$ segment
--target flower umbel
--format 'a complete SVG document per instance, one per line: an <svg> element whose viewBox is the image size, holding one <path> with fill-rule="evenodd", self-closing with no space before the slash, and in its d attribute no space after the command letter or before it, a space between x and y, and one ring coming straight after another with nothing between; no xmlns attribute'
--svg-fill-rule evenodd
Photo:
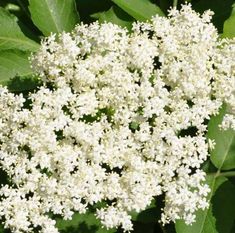
<svg viewBox="0 0 235 233"><path fill-rule="evenodd" d="M25 107L25 100L22 95L14 95L5 88L0 89L0 166L7 174L11 182L1 187L0 217L4 220L5 226L16 233L31 232L40 225L42 233L54 233L58 231L48 213L59 214L65 219L71 219L74 212L85 213L89 205L102 201L106 206L98 208L96 215L107 229L120 226L126 231L132 230L132 226L130 213L134 211L139 212L145 209L156 196L164 195L165 200L161 221L165 224L182 218L189 225L195 220L195 211L209 207L206 198L210 190L205 183L205 174L200 168L202 163L207 159L209 144L205 135L207 128L205 121L217 113L224 102L232 109L221 126L227 127L234 126L235 60L235 47L234 40L219 39L217 31L211 22L211 12L207 11L201 16L193 11L190 5L184 5L180 11L172 9L167 18L156 16L146 23L135 22L131 33L111 23L84 25L79 25L70 33L63 33L56 38L55 34L42 41L40 50L31 57L32 66L44 82L44 86L29 96L30 107Z"/></svg>

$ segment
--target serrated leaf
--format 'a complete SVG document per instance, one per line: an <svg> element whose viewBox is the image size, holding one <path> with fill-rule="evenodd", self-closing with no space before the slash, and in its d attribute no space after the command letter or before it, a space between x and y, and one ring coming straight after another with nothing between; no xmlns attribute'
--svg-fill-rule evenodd
<svg viewBox="0 0 235 233"><path fill-rule="evenodd" d="M56 219L56 225L60 232L61 233L73 232L86 233L90 232L101 233L113 233L116 231L112 229L110 229L108 230L102 226L99 220L95 217L94 213L90 212L89 212L85 214L74 213L72 220L68 220Z"/></svg>
<svg viewBox="0 0 235 233"><path fill-rule="evenodd" d="M208 209L202 210L197 211L196 216L196 221L191 225L186 225L184 221L181 220L176 222L175 226L176 230L177 233L219 233L216 229L216 220L214 216L213 216L211 200L216 191L219 187L221 185L227 180L225 177L216 177L215 175L211 175L207 177L207 181L206 181L209 186L211 190L211 192L208 197L208 201L210 202L210 206Z"/></svg>
<svg viewBox="0 0 235 233"><path fill-rule="evenodd" d="M37 43L30 39L25 36L21 30L17 22L17 18L13 15L12 15L4 9L0 7L0 50L18 49L23 51L27 51L27 50L31 51L35 51L37 50L39 46Z"/></svg>
<svg viewBox="0 0 235 233"><path fill-rule="evenodd" d="M219 114L215 116L212 117L209 123L208 128L208 132L207 137L214 140L216 144L214 149L212 150L210 154L211 154L210 158L213 164L220 170L229 170L235 168L235 131L231 129L225 130L220 129L219 125L220 125L226 112L226 106L224 105L220 110Z"/></svg>
<svg viewBox="0 0 235 233"><path fill-rule="evenodd" d="M131 29L132 25L132 23L134 20L133 18L120 8L116 6L112 6L108 11L103 12L99 12L91 15L91 17L98 19L98 20L100 23L109 22L116 24L120 26L125 27L129 29Z"/></svg>
<svg viewBox="0 0 235 233"><path fill-rule="evenodd" d="M223 30L223 34L222 36L224 37L231 38L235 37L235 4L233 4L233 8L232 12L230 16L224 23Z"/></svg>
<svg viewBox="0 0 235 233"><path fill-rule="evenodd" d="M7 84L11 78L13 78L16 76L26 76L32 74L32 71L29 62L28 58L30 54L30 52L23 51L17 50L5 50L0 52L0 83L3 84Z"/></svg>
<svg viewBox="0 0 235 233"><path fill-rule="evenodd" d="M76 9L76 5L74 0L30 0L29 3L29 11L30 11L33 23L40 29L45 36L51 35L49 34L54 33L60 33L64 31L67 32L71 31L74 27L79 21L79 17L78 13Z"/></svg>
<svg viewBox="0 0 235 233"><path fill-rule="evenodd" d="M151 19L152 16L157 15L164 16L164 14L160 8L155 4L154 4L149 0L111 0L130 15L137 20L141 21L145 21Z"/></svg>

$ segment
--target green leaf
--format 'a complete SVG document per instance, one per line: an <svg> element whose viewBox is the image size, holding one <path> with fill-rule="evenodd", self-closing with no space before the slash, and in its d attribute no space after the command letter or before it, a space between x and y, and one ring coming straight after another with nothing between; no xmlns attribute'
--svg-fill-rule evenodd
<svg viewBox="0 0 235 233"><path fill-rule="evenodd" d="M233 4L233 9L231 14L229 18L224 22L223 31L223 37L231 38L235 37L235 4Z"/></svg>
<svg viewBox="0 0 235 233"><path fill-rule="evenodd" d="M235 219L235 187L231 182L227 181L226 181L218 188L213 198L212 199L212 203L213 207L212 212L216 219L216 228L219 233L230 233Z"/></svg>
<svg viewBox="0 0 235 233"><path fill-rule="evenodd" d="M17 49L24 51L28 50L31 51L35 51L37 50L39 46L37 43L30 39L25 36L21 30L17 22L17 18L9 13L7 11L0 7L0 50Z"/></svg>
<svg viewBox="0 0 235 233"><path fill-rule="evenodd" d="M177 233L218 233L216 229L216 220L214 216L213 216L211 200L216 191L219 187L221 185L227 180L225 177L216 177L215 175L211 175L207 177L207 184L210 186L211 192L209 195L208 200L210 203L210 205L208 209L202 210L197 211L196 216L196 222L195 222L191 225L187 225L181 220L176 222L175 226L176 230Z"/></svg>
<svg viewBox="0 0 235 233"><path fill-rule="evenodd" d="M13 78L16 76L26 76L32 74L32 70L31 70L28 58L30 54L30 52L23 51L17 50L5 50L0 52L0 83L3 84L7 84L11 78Z"/></svg>
<svg viewBox="0 0 235 233"><path fill-rule="evenodd" d="M102 226L99 220L97 220L94 214L95 213L89 212L85 214L74 213L72 220L68 220L56 219L57 224L56 225L58 228L60 233L71 233L75 232L84 233L113 233L116 231L112 229L110 229L108 230Z"/></svg>
<svg viewBox="0 0 235 233"><path fill-rule="evenodd" d="M212 117L209 123L208 127L208 131L207 138L215 140L216 144L214 149L211 151L211 155L210 158L213 164L220 170L227 170L235 168L235 131L231 129L225 130L220 129L219 127L226 112L226 106L224 105L220 110L219 114L217 115Z"/></svg>
<svg viewBox="0 0 235 233"><path fill-rule="evenodd" d="M151 19L151 17L157 14L157 15L164 16L164 14L159 7L148 0L111 0L130 15L137 20L144 21Z"/></svg>
<svg viewBox="0 0 235 233"><path fill-rule="evenodd" d="M78 13L76 9L76 5L74 0L30 0L29 3L29 8L33 22L40 30L46 36L50 35L52 33L60 33L64 31L68 32L72 30L77 23L79 22L79 18Z"/></svg>
<svg viewBox="0 0 235 233"><path fill-rule="evenodd" d="M120 8L116 6L112 6L108 11L103 12L99 12L91 15L91 17L98 19L98 20L100 23L109 22L116 24L120 26L125 27L129 29L131 29L132 25L132 22L135 20L124 11Z"/></svg>

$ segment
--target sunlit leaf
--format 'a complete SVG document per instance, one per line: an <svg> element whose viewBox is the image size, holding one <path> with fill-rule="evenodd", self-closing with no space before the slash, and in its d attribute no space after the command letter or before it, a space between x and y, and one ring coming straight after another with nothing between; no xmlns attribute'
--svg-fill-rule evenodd
<svg viewBox="0 0 235 233"><path fill-rule="evenodd" d="M3 84L7 84L11 78L13 78L16 76L26 76L32 74L32 70L31 70L28 58L31 52L27 52L18 50L5 50L0 52L0 83Z"/></svg>
<svg viewBox="0 0 235 233"><path fill-rule="evenodd" d="M0 7L0 50L4 50L15 49L26 51L26 50L33 51L37 50L39 46L37 43L30 39L25 36L21 30L17 22L17 18L9 13L4 9Z"/></svg>
<svg viewBox="0 0 235 233"><path fill-rule="evenodd" d="M78 13L76 9L76 5L74 0L39 0L41 1L35 0L30 0L29 3L29 8L33 22L40 30L46 36L50 35L52 33L60 33L64 31L68 32L72 30L77 23L79 22L79 18Z"/></svg>
<svg viewBox="0 0 235 233"><path fill-rule="evenodd" d="M156 15L164 16L164 14L160 8L155 4L154 4L149 0L111 0L130 15L137 20L144 21L151 19L152 16L158 14Z"/></svg>
<svg viewBox="0 0 235 233"><path fill-rule="evenodd" d="M226 112L226 106L224 105L221 109L218 115L212 117L209 123L208 128L208 138L209 138L214 140L216 144L214 149L212 150L210 154L211 154L210 158L213 164L219 169L226 170L230 169L235 168L235 131L231 129L226 130L222 130L219 126L221 123Z"/></svg>
<svg viewBox="0 0 235 233"><path fill-rule="evenodd" d="M207 183L211 189L211 193L209 194L208 201L210 202L210 206L208 209L202 210L197 211L196 216L196 221L191 225L186 225L184 221L181 220L176 222L175 226L176 230L177 233L217 233L216 226L216 220L213 214L211 200L216 191L219 187L221 185L227 180L225 177L216 177L216 175L212 175L207 177Z"/></svg>
<svg viewBox="0 0 235 233"><path fill-rule="evenodd" d="M235 5L234 3L232 12L229 18L224 22L223 33L223 37L231 38L235 37Z"/></svg>

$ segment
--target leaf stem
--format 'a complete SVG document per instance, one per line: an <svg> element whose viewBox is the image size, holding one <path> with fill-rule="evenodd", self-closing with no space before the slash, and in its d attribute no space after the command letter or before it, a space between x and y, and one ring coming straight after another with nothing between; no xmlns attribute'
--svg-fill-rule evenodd
<svg viewBox="0 0 235 233"><path fill-rule="evenodd" d="M235 171L221 172L218 170L217 172L213 173L209 173L209 175L214 175L216 177L222 176L229 177L235 177Z"/></svg>
<svg viewBox="0 0 235 233"><path fill-rule="evenodd" d="M235 171L230 171L226 172L221 172L217 175L219 176L222 176L231 177L235 176Z"/></svg>
<svg viewBox="0 0 235 233"><path fill-rule="evenodd" d="M177 8L178 2L178 0L173 0L173 7Z"/></svg>

